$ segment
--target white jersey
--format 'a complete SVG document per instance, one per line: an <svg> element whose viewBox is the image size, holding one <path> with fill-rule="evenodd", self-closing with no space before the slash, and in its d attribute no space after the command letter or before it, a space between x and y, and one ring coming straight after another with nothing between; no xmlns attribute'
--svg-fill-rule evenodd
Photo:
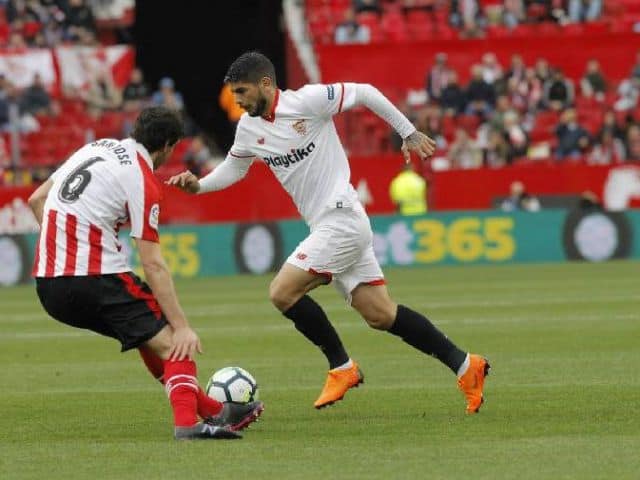
<svg viewBox="0 0 640 480"><path fill-rule="evenodd" d="M146 148L132 139L119 140L103 139L86 145L73 154L51 177L53 185L49 192L44 206L43 221L34 264L34 277L79 276L118 273L132 270L117 238L119 227L130 219L132 237L158 242L159 203L161 198L161 186L153 173L153 164Z"/></svg>
<svg viewBox="0 0 640 480"><path fill-rule="evenodd" d="M356 91L349 82L327 85L308 85L296 91L277 91L269 118L255 117L244 114L239 121L234 144L229 153L231 157L239 159L259 158L267 164L290 195L302 216L309 225L313 225L330 208L354 206L359 203L357 195L350 182L350 169L347 158L334 125L332 116L350 108L355 104Z"/></svg>

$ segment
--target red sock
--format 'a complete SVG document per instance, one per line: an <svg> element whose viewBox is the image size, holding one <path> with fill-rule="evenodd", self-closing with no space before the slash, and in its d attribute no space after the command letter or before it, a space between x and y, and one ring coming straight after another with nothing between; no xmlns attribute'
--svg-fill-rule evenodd
<svg viewBox="0 0 640 480"><path fill-rule="evenodd" d="M144 363L149 371L160 383L164 384L164 361L152 350L145 346L143 346L138 348L140 354Z"/></svg>
<svg viewBox="0 0 640 480"><path fill-rule="evenodd" d="M197 422L198 392L199 388L196 376L196 366L194 362L190 360L177 361L165 360L164 365L165 388L173 410L175 426L194 426Z"/></svg>
<svg viewBox="0 0 640 480"><path fill-rule="evenodd" d="M218 414L223 409L223 404L210 397L199 387L197 393L197 409L198 415L204 419ZM145 364L152 375L162 383L164 384L164 361L148 347L140 347L139 350L141 356Z"/></svg>
<svg viewBox="0 0 640 480"><path fill-rule="evenodd" d="M197 394L197 407L198 413L203 419L209 417L216 415L221 411L223 407L222 403L210 397L199 387Z"/></svg>

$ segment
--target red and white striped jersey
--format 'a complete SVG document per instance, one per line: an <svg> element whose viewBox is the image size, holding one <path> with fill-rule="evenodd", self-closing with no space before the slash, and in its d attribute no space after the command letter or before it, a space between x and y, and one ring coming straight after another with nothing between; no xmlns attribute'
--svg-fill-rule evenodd
<svg viewBox="0 0 640 480"><path fill-rule="evenodd" d="M158 242L158 224L161 195L161 185L154 175L152 161L148 152L144 146L129 138L121 141L113 139L102 139L86 145L73 154L51 177L53 184L45 202L41 232L36 250L33 273L35 277L78 276L118 273L132 270L117 238L119 226L130 220L132 237Z"/></svg>

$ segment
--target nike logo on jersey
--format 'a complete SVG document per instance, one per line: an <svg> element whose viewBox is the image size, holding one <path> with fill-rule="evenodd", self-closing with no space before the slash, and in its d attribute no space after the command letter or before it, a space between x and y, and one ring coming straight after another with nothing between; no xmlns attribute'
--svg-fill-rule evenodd
<svg viewBox="0 0 640 480"><path fill-rule="evenodd" d="M290 166L303 160L313 152L315 148L315 144L312 142L304 148L291 149L291 153L282 154L275 156L264 157L263 159L268 166L275 167L283 167L287 168Z"/></svg>

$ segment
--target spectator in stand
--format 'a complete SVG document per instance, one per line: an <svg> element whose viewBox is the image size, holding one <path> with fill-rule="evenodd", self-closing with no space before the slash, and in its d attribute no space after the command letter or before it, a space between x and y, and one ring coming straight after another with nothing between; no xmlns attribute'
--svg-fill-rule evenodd
<svg viewBox="0 0 640 480"><path fill-rule="evenodd" d="M611 130L605 129L607 130L602 130L596 143L590 154L588 155L587 160L589 164L605 164L620 163L625 160L625 147L623 142L614 136Z"/></svg>
<svg viewBox="0 0 640 480"><path fill-rule="evenodd" d="M458 127L455 133L455 137L448 152L447 157L452 168L470 169L479 168L482 164L482 152L473 139L469 135L465 129Z"/></svg>
<svg viewBox="0 0 640 480"><path fill-rule="evenodd" d="M41 77L37 72L33 79L33 83L22 92L20 103L21 110L32 115L51 114L51 98L45 87Z"/></svg>
<svg viewBox="0 0 640 480"><path fill-rule="evenodd" d="M213 163L213 158L209 148L207 146L204 139L201 135L196 135L192 140L188 148L184 154L182 160L186 168L196 175L200 176L218 166Z"/></svg>
<svg viewBox="0 0 640 480"><path fill-rule="evenodd" d="M356 13L369 12L379 13L378 14L382 13L382 9L380 5L378 0L353 0L353 7Z"/></svg>
<svg viewBox="0 0 640 480"><path fill-rule="evenodd" d="M502 14L502 23L507 27L511 29L526 21L526 13L523 0L504 0Z"/></svg>
<svg viewBox="0 0 640 480"><path fill-rule="evenodd" d="M482 70L482 76L486 83L493 85L497 83L503 76L503 71L502 67L499 63L495 54L491 52L488 52L483 55L481 64Z"/></svg>
<svg viewBox="0 0 640 480"><path fill-rule="evenodd" d="M489 125L491 129L500 131L504 131L504 118L507 112L514 111L510 100L507 95L499 95L496 99L496 105L494 111L493 111L489 120Z"/></svg>
<svg viewBox="0 0 640 480"><path fill-rule="evenodd" d="M334 42L337 44L366 44L370 42L370 31L368 26L359 24L356 19L354 10L350 8L346 9L343 22L337 25L334 34Z"/></svg>
<svg viewBox="0 0 640 480"><path fill-rule="evenodd" d="M508 111L504 116L504 130L505 138L509 147L509 155L508 159L509 163L512 163L514 159L525 156L529 145L529 139L524 129L520 123L518 113L514 111Z"/></svg>
<svg viewBox="0 0 640 480"><path fill-rule="evenodd" d="M590 98L594 98L600 102L604 101L607 88L607 83L601 71L599 61L592 59L587 62L587 68L585 74L582 78L580 84L583 96Z"/></svg>
<svg viewBox="0 0 640 480"><path fill-rule="evenodd" d="M460 86L458 82L458 76L456 70L448 70L446 77L446 86L441 91L440 100L440 104L444 111L444 115L453 116L464 112L466 105L466 94Z"/></svg>
<svg viewBox="0 0 640 480"><path fill-rule="evenodd" d="M600 17L602 9L602 0L568 0L568 15L569 21L574 23L586 21L592 21L597 19Z"/></svg>
<svg viewBox="0 0 640 480"><path fill-rule="evenodd" d="M138 68L133 68L130 79L123 91L123 109L126 111L135 111L140 110L145 107L150 100L150 90L144 79L142 71Z"/></svg>
<svg viewBox="0 0 640 480"><path fill-rule="evenodd" d="M558 147L556 153L557 158L562 159L568 158L579 159L586 151L589 148L591 141L589 133L582 127L578 124L576 111L572 108L569 108L563 112L560 122L556 129L556 134L558 138Z"/></svg>
<svg viewBox="0 0 640 480"><path fill-rule="evenodd" d="M637 77L635 78L640 78L640 50L637 54L636 58L636 62L634 66L632 68L630 77L632 78Z"/></svg>
<svg viewBox="0 0 640 480"><path fill-rule="evenodd" d="M485 118L492 111L495 98L495 94L493 86L485 81L483 77L483 66L475 64L471 69L472 77L470 82L467 87L466 94L467 101L466 114L475 114Z"/></svg>
<svg viewBox="0 0 640 480"><path fill-rule="evenodd" d="M551 69L546 59L540 58L536 61L535 68L535 73L537 77L543 85L550 81L552 77Z"/></svg>
<svg viewBox="0 0 640 480"><path fill-rule="evenodd" d="M175 90L175 84L172 78L168 77L164 77L159 82L157 91L152 94L152 102L154 105L165 106L179 111L183 111L184 105L182 94Z"/></svg>
<svg viewBox="0 0 640 480"><path fill-rule="evenodd" d="M640 161L640 125L636 124L632 124L629 128L627 132L626 141L626 157L627 161Z"/></svg>
<svg viewBox="0 0 640 480"><path fill-rule="evenodd" d="M68 7L66 8L64 21L65 33L66 38L73 41L80 39L86 40L86 32L91 32L95 35L97 31L95 21L92 10L85 0L68 0Z"/></svg>
<svg viewBox="0 0 640 480"><path fill-rule="evenodd" d="M110 72L105 70L100 70L95 72L91 79L86 93L82 94L81 98L85 101L88 113L95 118L99 118L104 111L115 110L121 106L122 100L121 92L117 88L114 83Z"/></svg>
<svg viewBox="0 0 640 480"><path fill-rule="evenodd" d="M9 95L10 83L4 74L0 74L0 130L4 130L9 121Z"/></svg>
<svg viewBox="0 0 640 480"><path fill-rule="evenodd" d="M524 185L521 181L514 181L510 186L510 196L502 202L501 209L505 211L512 211L519 210L532 212L536 212L540 210L540 202L536 197L528 193Z"/></svg>
<svg viewBox="0 0 640 480"><path fill-rule="evenodd" d="M450 8L450 23L455 27L461 30L460 35L464 38L475 38L483 36L483 32L482 28L486 23L481 9L478 0L452 0Z"/></svg>
<svg viewBox="0 0 640 480"><path fill-rule="evenodd" d="M613 136L615 138L623 142L625 138L626 134L624 129L619 125L614 110L608 110L604 115L603 119L603 123L598 133L598 138L601 138L606 131L610 132Z"/></svg>
<svg viewBox="0 0 640 480"><path fill-rule="evenodd" d="M545 85L545 102L548 108L557 111L563 110L573 105L574 97L574 90L572 82L564 76L562 71L560 69L556 69L553 73L551 80Z"/></svg>
<svg viewBox="0 0 640 480"><path fill-rule="evenodd" d="M19 51L27 49L28 47L27 43L24 37L21 33L17 31L13 31L10 35L7 45L7 49L11 50L15 50Z"/></svg>
<svg viewBox="0 0 640 480"><path fill-rule="evenodd" d="M487 144L483 152L484 158L484 165L485 165L491 168L499 168L507 165L510 161L509 146L502 131L491 129L489 133Z"/></svg>
<svg viewBox="0 0 640 480"><path fill-rule="evenodd" d="M436 54L434 66L430 70L427 75L426 82L426 90L431 100L440 100L442 90L446 85L450 69L447 64L447 55L443 52Z"/></svg>
<svg viewBox="0 0 640 480"><path fill-rule="evenodd" d="M509 70L505 74L505 78L509 81L514 78L519 81L524 80L526 76L526 72L527 68L521 56L515 53L511 58L511 62Z"/></svg>
<svg viewBox="0 0 640 480"><path fill-rule="evenodd" d="M618 89L619 98L615 103L613 108L617 111L633 110L638 103L638 99L640 96L640 77L635 77L635 76L621 82Z"/></svg>

